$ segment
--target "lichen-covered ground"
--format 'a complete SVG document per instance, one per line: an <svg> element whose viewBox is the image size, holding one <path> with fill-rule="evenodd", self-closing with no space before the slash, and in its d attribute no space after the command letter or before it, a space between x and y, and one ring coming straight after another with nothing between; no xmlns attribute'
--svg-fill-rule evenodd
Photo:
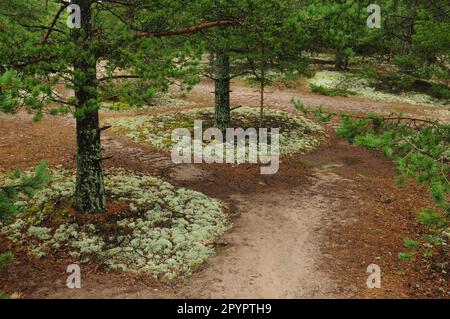
<svg viewBox="0 0 450 319"><path fill-rule="evenodd" d="M106 121L107 124L111 125L114 132L121 134L136 141L145 142L153 146L167 151L170 150L174 143L172 136L173 131L178 128L187 128L192 134L194 130L194 120L202 120L203 131L214 126L213 121L213 109L209 108L196 108L190 110L178 112L171 112L153 116L143 115L132 117L111 118ZM280 128L279 142L280 152L281 155L290 155L310 151L320 143L320 136L323 136L323 129L317 124L299 115L275 109L266 109L265 113L263 127L267 128L270 135L270 128ZM258 129L259 123L259 108L242 107L232 112L233 121L232 126L236 128L244 128L242 129L254 128Z"/></svg>
<svg viewBox="0 0 450 319"><path fill-rule="evenodd" d="M426 94L412 93L414 92L395 94L376 90L370 83L369 79L347 73L336 71L323 70L316 73L314 77L309 82L314 85L332 89L339 88L368 98L373 100L380 101L406 103L416 105L444 105L447 101L434 98Z"/></svg>
<svg viewBox="0 0 450 319"><path fill-rule="evenodd" d="M210 256L214 254L214 243L230 226L229 222L220 202L201 193L183 188L179 188L154 177L129 172L123 169L107 169L106 187L107 195L114 208L103 214L93 215L91 220L71 210L75 178L71 171L58 168L51 171L51 181L48 188L38 192L31 200L25 198L16 204L23 208L24 213L9 222L0 223L0 234L26 250L30 256L35 258L52 257L63 259L70 259L78 263L92 263L103 264L112 269L134 272L144 272L156 278L171 279L188 275ZM3 175L0 178L0 185L15 184L14 178Z"/></svg>
<svg viewBox="0 0 450 319"><path fill-rule="evenodd" d="M138 105L132 104L122 101L117 101L115 102L111 101L107 102L103 102L101 107L101 111L106 112L124 112L137 111L156 110L164 108L174 108L182 105L186 105L186 102L180 99L174 97L168 93L160 93L154 100L152 104L148 104Z"/></svg>

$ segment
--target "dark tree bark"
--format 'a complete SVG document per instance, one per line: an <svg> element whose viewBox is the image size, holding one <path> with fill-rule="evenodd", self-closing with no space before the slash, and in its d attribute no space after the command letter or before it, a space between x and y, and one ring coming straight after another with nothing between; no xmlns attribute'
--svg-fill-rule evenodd
<svg viewBox="0 0 450 319"><path fill-rule="evenodd" d="M77 102L76 122L77 140L77 164L76 185L75 206L78 211L89 213L96 213L105 211L105 202L104 177L101 162L101 148L99 124L98 110L97 105L96 68L97 60L94 53L90 51L90 44L92 31L91 24L90 0L77 0L73 2L81 6L81 29L77 30L73 30L74 39L82 51L74 64L74 73L75 95Z"/></svg>
<svg viewBox="0 0 450 319"><path fill-rule="evenodd" d="M223 52L217 52L214 61L214 67L215 73L214 77L215 83L215 110L214 123L215 127L223 131L227 128L229 128L231 123L230 96L230 62L229 55Z"/></svg>
<svg viewBox="0 0 450 319"><path fill-rule="evenodd" d="M105 202L104 179L101 161L101 147L99 125L98 111L94 105L92 110L89 110L93 101L95 101L95 96L80 87L76 92L76 97L78 100L77 110L85 109L81 115L77 116L76 122L77 140L77 164L76 187L76 195L75 204L78 211L90 213L95 213L105 211Z"/></svg>

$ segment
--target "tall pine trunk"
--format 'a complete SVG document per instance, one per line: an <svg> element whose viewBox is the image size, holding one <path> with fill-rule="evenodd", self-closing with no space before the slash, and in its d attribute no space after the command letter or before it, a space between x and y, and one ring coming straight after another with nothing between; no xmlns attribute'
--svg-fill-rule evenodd
<svg viewBox="0 0 450 319"><path fill-rule="evenodd" d="M90 45L92 31L91 21L90 0L76 0L72 3L78 4L81 9L81 30L73 30L74 40L82 51L74 63L75 96L77 100L76 124L77 140L77 166L76 183L75 206L78 211L89 213L96 213L105 211L105 202L104 177L101 162L101 148L98 111L96 100L97 99L96 76L96 59L94 54L91 54Z"/></svg>
<svg viewBox="0 0 450 319"><path fill-rule="evenodd" d="M229 55L224 52L217 52L214 61L214 67L215 73L214 77L215 81L215 110L214 123L215 127L223 131L227 128L229 128L231 123L230 96L230 62Z"/></svg>

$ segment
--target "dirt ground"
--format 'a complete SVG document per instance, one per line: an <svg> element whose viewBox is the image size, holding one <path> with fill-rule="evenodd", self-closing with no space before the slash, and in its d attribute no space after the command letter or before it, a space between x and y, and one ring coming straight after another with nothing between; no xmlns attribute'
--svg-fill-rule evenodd
<svg viewBox="0 0 450 319"><path fill-rule="evenodd" d="M162 153L145 144L138 143L106 131L102 139L105 154L114 156L105 166L117 166L158 176L176 185L189 187L221 200L228 206L234 226L220 241L218 252L188 279L182 282L161 283L142 276L112 272L93 266L82 267L82 289L71 290L65 287L67 261L30 259L22 252L15 252L15 261L0 273L0 289L16 292L26 298L293 298L386 298L449 297L449 284L433 274L422 261L400 262L397 257L398 252L403 251L402 239L407 236L414 237L416 211L432 201L422 186L412 183L401 186L395 184L394 164L378 153L353 146L335 136L329 128L330 140L313 153L283 160L278 173L271 176L259 175L259 167L248 165L174 165L167 154ZM0 166L3 171L17 166L23 168L30 167L44 159L53 165L60 164L66 167L75 167L75 137L74 120L70 117L46 117L41 123L34 123L29 115L21 114L13 116L0 115ZM329 98L297 90L274 89L266 101L269 106L296 112L290 102L293 92L312 105L323 105L337 110L354 111L380 110L386 112L391 108L408 110L409 114L421 116L423 108L362 100L358 97L344 98ZM232 104L257 106L257 93L253 89L234 83ZM206 80L187 95L186 99L199 105L212 105L212 84ZM382 289L368 289L366 284L368 264L379 264L382 272ZM8 243L0 238L0 252L8 248ZM101 118L116 115L105 112Z"/></svg>
<svg viewBox="0 0 450 319"><path fill-rule="evenodd" d="M265 104L269 107L273 107L285 110L292 110L292 105L291 100L294 98L313 108L322 107L326 110L337 112L373 113L388 114L393 111L420 118L438 119L443 122L450 122L450 117L449 106L437 105L415 105L403 103L375 101L359 95L345 97L335 96L331 97L310 92L305 79L299 79L293 84L296 88L287 88L282 85L270 87L265 91ZM249 106L259 107L260 103L260 94L257 87L253 87L246 84L241 79L233 79L231 87L231 104L234 106L244 105ZM214 84L212 80L207 79L194 87L192 91L187 94L186 100L203 104L210 105L214 102L214 95L210 93L214 91ZM447 109L447 112L440 112Z"/></svg>

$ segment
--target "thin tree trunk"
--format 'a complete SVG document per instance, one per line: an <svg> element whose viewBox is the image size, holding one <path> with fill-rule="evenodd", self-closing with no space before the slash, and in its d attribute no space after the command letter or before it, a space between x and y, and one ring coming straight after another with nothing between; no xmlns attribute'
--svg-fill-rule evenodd
<svg viewBox="0 0 450 319"><path fill-rule="evenodd" d="M224 52L217 52L215 58L214 63L215 77L215 110L214 123L215 127L223 131L227 128L229 128L231 123L230 104L230 62L229 55Z"/></svg>
<svg viewBox="0 0 450 319"><path fill-rule="evenodd" d="M98 110L96 100L96 60L89 51L89 44L91 33L91 17L89 0L77 0L73 2L81 6L81 30L73 30L74 40L83 52L79 56L74 64L75 96L77 100L76 113L77 149L77 167L75 201L75 208L79 211L89 213L96 213L105 211L105 202L104 177L101 162L101 148L99 124Z"/></svg>
<svg viewBox="0 0 450 319"><path fill-rule="evenodd" d="M265 68L263 65L263 67L261 70L260 89L260 114L259 127L261 128L263 127L264 113L264 104L265 80Z"/></svg>

